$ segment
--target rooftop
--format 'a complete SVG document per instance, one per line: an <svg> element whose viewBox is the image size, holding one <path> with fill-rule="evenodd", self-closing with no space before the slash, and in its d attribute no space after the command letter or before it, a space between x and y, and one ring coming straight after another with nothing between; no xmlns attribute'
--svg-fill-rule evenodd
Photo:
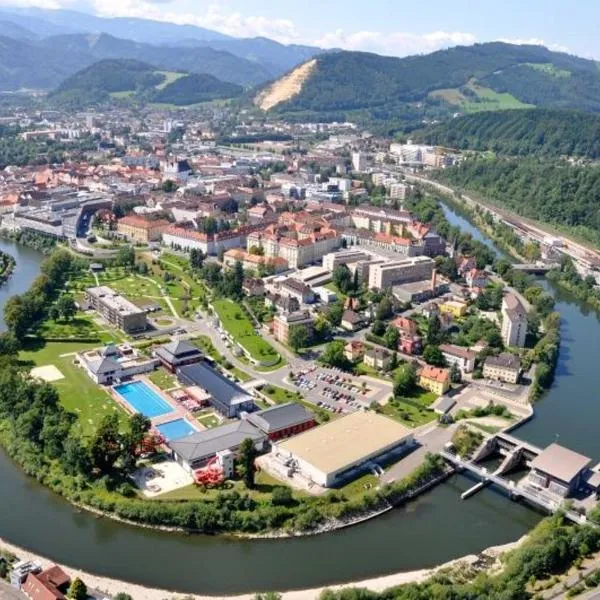
<svg viewBox="0 0 600 600"><path fill-rule="evenodd" d="M268 433L314 420L314 415L300 403L293 402L274 406L249 414L247 420L263 431Z"/></svg>
<svg viewBox="0 0 600 600"><path fill-rule="evenodd" d="M496 356L489 356L485 361L485 365L496 367L507 368L516 370L520 369L521 362L518 356L506 352Z"/></svg>
<svg viewBox="0 0 600 600"><path fill-rule="evenodd" d="M392 419L370 412L356 412L329 422L278 444L277 448L284 450L309 463L321 471L327 473L339 471L360 461L365 457L372 456L384 451L395 443L398 443L411 434L410 430Z"/></svg>
<svg viewBox="0 0 600 600"><path fill-rule="evenodd" d="M578 474L590 464L591 459L587 457L562 446L556 443L553 443L541 452L531 463L531 467L535 469L543 472L561 481L568 483L572 481Z"/></svg>

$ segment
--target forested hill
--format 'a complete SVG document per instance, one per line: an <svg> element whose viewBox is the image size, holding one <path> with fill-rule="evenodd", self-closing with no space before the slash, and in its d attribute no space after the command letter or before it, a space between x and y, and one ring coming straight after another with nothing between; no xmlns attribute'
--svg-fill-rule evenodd
<svg viewBox="0 0 600 600"><path fill-rule="evenodd" d="M435 172L434 177L456 189L475 192L483 198L523 216L570 230L596 244L600 244L600 167L573 165L566 161L530 158L510 158L491 160L479 157L466 160L457 166Z"/></svg>
<svg viewBox="0 0 600 600"><path fill-rule="evenodd" d="M397 118L413 123L454 114L513 108L530 108L534 106L581 109L600 112L600 70L596 62L562 53L553 52L541 46L518 45L496 42L451 48L429 54L402 58L387 57L361 52L339 52L320 55L314 59L316 64L302 80L290 86L288 92L278 96L278 102L269 104L269 109L290 115L341 116L357 116L378 121ZM278 87L276 82L256 96L259 105L267 92Z"/></svg>
<svg viewBox="0 0 600 600"><path fill-rule="evenodd" d="M201 102L238 96L244 91L239 85L221 81L212 75L171 71L162 71L151 65L134 60L122 59L106 59L98 62L78 72L66 80L53 92L48 97L49 101L57 105L79 107L111 101L133 101L145 103L165 103L183 106Z"/></svg>
<svg viewBox="0 0 600 600"><path fill-rule="evenodd" d="M484 112L455 118L412 137L429 144L465 150L492 151L500 155L528 156L533 155L552 157L567 156L584 157L594 159L600 158L600 117L578 111L537 109Z"/></svg>

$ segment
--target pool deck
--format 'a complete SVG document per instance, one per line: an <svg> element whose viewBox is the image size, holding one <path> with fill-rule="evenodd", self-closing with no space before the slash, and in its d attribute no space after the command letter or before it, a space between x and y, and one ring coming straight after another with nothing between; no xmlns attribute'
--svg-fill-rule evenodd
<svg viewBox="0 0 600 600"><path fill-rule="evenodd" d="M145 375L136 375L129 383L140 381L150 388L160 397L167 402L172 409L172 412L157 416L150 419L153 427L183 418L189 421L200 431L207 428L198 421L195 416L157 386ZM130 414L134 414L135 412L132 407L125 401L123 397L111 387L110 389L112 397Z"/></svg>

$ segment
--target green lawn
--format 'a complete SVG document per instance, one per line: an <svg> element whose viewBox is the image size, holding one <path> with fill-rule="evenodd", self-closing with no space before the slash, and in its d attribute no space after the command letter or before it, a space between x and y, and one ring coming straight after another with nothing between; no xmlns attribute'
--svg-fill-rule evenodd
<svg viewBox="0 0 600 600"><path fill-rule="evenodd" d="M402 397L388 403L382 407L382 413L396 420L409 427L417 427L436 420L437 416L435 412L428 408L437 398L436 394L423 390L417 389L414 394L409 397Z"/></svg>
<svg viewBox="0 0 600 600"><path fill-rule="evenodd" d="M367 490L378 487L379 481L377 477L371 473L368 473L338 489L349 499L353 497L360 497L364 495Z"/></svg>
<svg viewBox="0 0 600 600"><path fill-rule="evenodd" d="M162 367L161 367L148 375L148 378L158 387L163 390L173 388L178 386L178 382L176 377L172 374Z"/></svg>
<svg viewBox="0 0 600 600"><path fill-rule="evenodd" d="M208 428L213 428L219 425L219 419L213 414L209 414L201 417L198 417L197 420L203 425Z"/></svg>
<svg viewBox="0 0 600 600"><path fill-rule="evenodd" d="M175 81L185 76L185 74L171 71L156 71L157 74L165 75L164 81L163 81L154 88L160 91Z"/></svg>
<svg viewBox="0 0 600 600"><path fill-rule="evenodd" d="M236 341L248 351L255 360L259 361L266 360L282 359L272 346L256 333L251 322L245 313L239 306L229 299L221 299L213 302L213 306L223 327L231 334Z"/></svg>
<svg viewBox="0 0 600 600"><path fill-rule="evenodd" d="M281 404L293 401L297 401L300 397L297 393L271 384L266 384L260 391L266 396L270 399L276 404Z"/></svg>
<svg viewBox="0 0 600 600"><path fill-rule="evenodd" d="M78 416L76 427L79 427L83 435L91 434L100 420L107 414L113 411L117 412L125 423L126 413L110 396L107 392L91 380L83 369L73 364L74 352L98 347L98 343L94 344L59 342L44 342L31 340L26 349L19 354L19 359L33 366L55 365L65 377L51 384L59 391L60 400L64 407Z"/></svg>

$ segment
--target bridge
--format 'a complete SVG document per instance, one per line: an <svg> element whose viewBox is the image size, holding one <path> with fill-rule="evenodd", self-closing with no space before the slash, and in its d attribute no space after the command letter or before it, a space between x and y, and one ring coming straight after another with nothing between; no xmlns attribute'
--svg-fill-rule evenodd
<svg viewBox="0 0 600 600"><path fill-rule="evenodd" d="M587 523L586 516L570 510L564 510L563 502L540 492L534 488L527 486L517 485L512 481L502 478L499 473L506 470L505 460L496 471L492 473L470 461L464 460L457 455L444 450L439 453L446 461L453 465L459 470L467 471L481 480L480 482L462 494L462 498L466 499L480 490L488 484L494 484L505 491L511 499L517 500L521 498L538 507L552 514L562 509L568 519L578 524Z"/></svg>
<svg viewBox="0 0 600 600"><path fill-rule="evenodd" d="M548 272L553 269L559 268L561 266L557 263L538 264L530 263L512 264L512 268L526 273L540 275L546 274Z"/></svg>

